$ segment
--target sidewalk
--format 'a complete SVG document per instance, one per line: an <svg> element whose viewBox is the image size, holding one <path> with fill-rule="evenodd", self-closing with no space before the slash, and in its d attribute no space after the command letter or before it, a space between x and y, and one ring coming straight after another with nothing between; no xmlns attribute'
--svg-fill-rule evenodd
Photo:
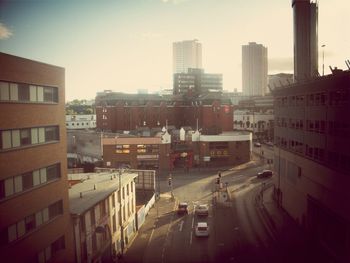
<svg viewBox="0 0 350 263"><path fill-rule="evenodd" d="M282 257L286 254L289 255L289 262L316 262L320 263L329 262L334 262L328 254L317 243L310 239L305 230L300 227L286 211L279 207L273 197L273 187L267 187L264 191L261 209L266 226L268 227L274 240L279 247L279 252ZM286 252L294 250L295 254L291 255Z"/></svg>
<svg viewBox="0 0 350 263"><path fill-rule="evenodd" d="M144 223L138 231L136 236L131 244L129 244L129 247L123 257L123 262L133 263L134 262L143 262L147 248L152 238L153 234L164 222L161 222L168 219L161 215L170 215L173 213L175 206L175 200L171 198L170 194L161 194L159 199L150 210L148 214Z"/></svg>

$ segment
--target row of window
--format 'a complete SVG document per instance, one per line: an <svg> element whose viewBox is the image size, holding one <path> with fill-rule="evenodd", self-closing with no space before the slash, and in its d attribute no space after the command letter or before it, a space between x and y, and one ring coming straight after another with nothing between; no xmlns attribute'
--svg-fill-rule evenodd
<svg viewBox="0 0 350 263"><path fill-rule="evenodd" d="M39 263L43 263L48 262L61 250L65 249L65 238L66 237L62 236L56 240L43 250L40 252L38 254L37 262Z"/></svg>
<svg viewBox="0 0 350 263"><path fill-rule="evenodd" d="M279 147L284 148L289 150L303 155L316 161L327 164L339 170L344 171L350 171L350 155L348 154L337 152L327 151L323 148L312 146L296 141L292 140L288 140L284 138L276 137L275 139L276 143Z"/></svg>
<svg viewBox="0 0 350 263"><path fill-rule="evenodd" d="M75 123L77 127L78 125L79 127L81 123L81 126L84 126L85 124L84 122L80 123L78 121L78 123L71 122L73 123L66 123L66 126L72 125L70 126L75 126ZM87 126L92 125L96 125L96 122L90 122L92 123L86 122L86 127Z"/></svg>
<svg viewBox="0 0 350 263"><path fill-rule="evenodd" d="M41 103L41 102L54 103L58 102L58 87L52 87L32 85L23 83L12 83L1 81L0 84L0 101L26 102Z"/></svg>
<svg viewBox="0 0 350 263"><path fill-rule="evenodd" d="M61 199L60 201L56 202L45 208L35 213L29 215L14 224L11 225L4 230L0 234L0 244L6 244L15 241L23 237L39 227L43 224L53 219L58 216L63 214L63 203Z"/></svg>
<svg viewBox="0 0 350 263"><path fill-rule="evenodd" d="M275 105L279 107L292 106L317 106L332 105L330 106L346 105L350 104L350 93L349 89L342 89L344 90L339 90L327 92L316 93L304 95L291 96L287 96L279 97L275 99Z"/></svg>
<svg viewBox="0 0 350 263"><path fill-rule="evenodd" d="M47 126L49 127L44 127L26 128L22 129L4 130L0 131L0 149L8 149L21 147L25 146L32 145L59 140L59 126Z"/></svg>
<svg viewBox="0 0 350 263"><path fill-rule="evenodd" d="M0 200L30 189L54 180L61 177L60 168L60 164L58 163L53 165L36 170L24 173L23 174L11 177L4 180L0 180Z"/></svg>
<svg viewBox="0 0 350 263"><path fill-rule="evenodd" d="M137 153L159 153L159 146L157 145L137 145L137 150L136 148ZM116 153L121 154L129 154L130 152L130 145L116 145Z"/></svg>
<svg viewBox="0 0 350 263"><path fill-rule="evenodd" d="M328 133L332 135L342 135L347 134L350 130L350 122L346 122L346 120L345 120L341 122L334 121L316 120L306 120L306 124L305 129L307 131L319 133L325 133L328 127ZM304 128L304 120L292 119L276 117L276 123L277 127L282 127L295 129L299 129L303 130Z"/></svg>

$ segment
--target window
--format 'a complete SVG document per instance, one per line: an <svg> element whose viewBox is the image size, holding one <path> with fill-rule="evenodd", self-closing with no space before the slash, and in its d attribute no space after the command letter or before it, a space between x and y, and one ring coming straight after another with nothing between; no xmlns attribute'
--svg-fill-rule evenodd
<svg viewBox="0 0 350 263"><path fill-rule="evenodd" d="M65 249L65 241L64 236L62 236L51 244L51 251L52 255L54 255L59 251L63 249Z"/></svg>
<svg viewBox="0 0 350 263"><path fill-rule="evenodd" d="M25 228L26 232L28 232L35 228L36 227L35 220L35 215L33 214L31 215L26 217L25 220Z"/></svg>
<svg viewBox="0 0 350 263"><path fill-rule="evenodd" d="M0 137L1 142L0 143L1 149L7 149L26 146L41 143L55 141L59 140L59 126L51 126L49 127L29 128L17 130L8 130L0 131L1 136Z"/></svg>
<svg viewBox="0 0 350 263"><path fill-rule="evenodd" d="M21 101L29 101L30 96L29 91L29 85L25 84L18 84L18 100Z"/></svg>
<svg viewBox="0 0 350 263"><path fill-rule="evenodd" d="M61 237L52 243L47 247L45 249L38 253L37 260L37 262L42 263L48 262L57 252L63 249L65 249L65 239L63 235L62 237Z"/></svg>
<svg viewBox="0 0 350 263"><path fill-rule="evenodd" d="M80 221L81 231L84 232L86 231L86 225L85 218L85 214L79 218L82 219Z"/></svg>
<svg viewBox="0 0 350 263"><path fill-rule="evenodd" d="M92 235L92 251L96 251L97 249L97 245L96 234L95 231Z"/></svg>
<svg viewBox="0 0 350 263"><path fill-rule="evenodd" d="M63 203L61 200L49 206L49 219L51 219L59 215L63 214Z"/></svg>
<svg viewBox="0 0 350 263"><path fill-rule="evenodd" d="M54 127L46 127L45 130L45 135L46 141L49 141L58 140L58 126Z"/></svg>
<svg viewBox="0 0 350 263"><path fill-rule="evenodd" d="M60 164L57 164L50 166L46 168L46 173L47 181L50 181L60 177Z"/></svg>
<svg viewBox="0 0 350 263"><path fill-rule="evenodd" d="M10 94L9 87L9 83L5 82L0 82L0 100L2 100L6 101L10 100Z"/></svg>
<svg viewBox="0 0 350 263"><path fill-rule="evenodd" d="M90 211L91 221L91 225L95 225L95 211L93 207Z"/></svg>
<svg viewBox="0 0 350 263"><path fill-rule="evenodd" d="M31 85L24 83L16 83L0 82L0 101L9 101L32 102L58 102L58 87L46 87Z"/></svg>
<svg viewBox="0 0 350 263"><path fill-rule="evenodd" d="M58 102L58 93L57 88L49 87L44 87L43 92L43 97L45 102Z"/></svg>
<svg viewBox="0 0 350 263"><path fill-rule="evenodd" d="M102 201L100 204L100 206L101 216L105 216L107 212L106 213L106 208L105 201Z"/></svg>
<svg viewBox="0 0 350 263"><path fill-rule="evenodd" d="M115 207L115 194L113 193L111 197L112 201L112 207Z"/></svg>
<svg viewBox="0 0 350 263"><path fill-rule="evenodd" d="M22 184L23 190L25 190L29 189L33 187L33 173L31 172L27 172L29 173L22 174Z"/></svg>
<svg viewBox="0 0 350 263"><path fill-rule="evenodd" d="M112 218L112 222L113 232L114 234L117 230L116 223L116 214L114 214Z"/></svg>
<svg viewBox="0 0 350 263"><path fill-rule="evenodd" d="M20 132L20 145L22 146L31 144L31 132L30 134L31 130L29 129L21 129Z"/></svg>
<svg viewBox="0 0 350 263"><path fill-rule="evenodd" d="M27 216L23 219L14 224L7 227L7 243L14 241L31 232L38 227L49 220L63 213L62 208L62 200L61 200L33 214ZM49 216L50 213L50 218Z"/></svg>

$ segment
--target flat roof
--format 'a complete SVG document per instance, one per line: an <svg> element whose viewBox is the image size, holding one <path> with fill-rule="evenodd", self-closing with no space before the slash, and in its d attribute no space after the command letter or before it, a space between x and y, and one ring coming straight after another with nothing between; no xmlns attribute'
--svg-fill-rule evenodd
<svg viewBox="0 0 350 263"><path fill-rule="evenodd" d="M81 183L76 184L72 186L69 190L69 196L70 212L73 214L81 214L109 196L111 194L119 189L119 174L117 170L112 172L95 173L91 173L69 174L68 176L69 180L81 180ZM120 179L121 185L124 185L134 180L138 175L137 173L131 173L125 172L121 174ZM82 198L80 197L80 193L82 193ZM97 188L94 191L94 186Z"/></svg>

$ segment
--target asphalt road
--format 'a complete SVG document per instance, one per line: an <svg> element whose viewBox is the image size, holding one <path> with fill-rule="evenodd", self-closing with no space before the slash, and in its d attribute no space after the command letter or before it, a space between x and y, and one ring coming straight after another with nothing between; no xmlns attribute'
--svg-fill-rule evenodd
<svg viewBox="0 0 350 263"><path fill-rule="evenodd" d="M228 207L219 206L213 202L213 191L217 176L217 172L199 172L172 176L172 189L168 184L167 177L159 183L162 194L161 201L151 210L144 226L139 231L138 235L124 257L125 262L163 263L182 262L241 262L310 262L314 251L302 248L305 243L299 242L298 237L293 236L296 241L289 247L288 235L295 232L293 228L285 228L286 232L280 234L273 230L262 212L260 200L256 198L261 192L263 182L267 184L273 179L257 179L255 174L268 166L256 164L249 168L241 167L228 171L222 172L221 181L227 184L231 197ZM194 229L198 222L207 222L210 228L209 237L196 237ZM205 203L209 205L209 217L200 217L194 214L194 205L198 203ZM189 214L180 216L175 213L178 202L189 202ZM172 190L176 200L170 199ZM306 260L303 253L310 253ZM281 243L282 239L286 243Z"/></svg>

